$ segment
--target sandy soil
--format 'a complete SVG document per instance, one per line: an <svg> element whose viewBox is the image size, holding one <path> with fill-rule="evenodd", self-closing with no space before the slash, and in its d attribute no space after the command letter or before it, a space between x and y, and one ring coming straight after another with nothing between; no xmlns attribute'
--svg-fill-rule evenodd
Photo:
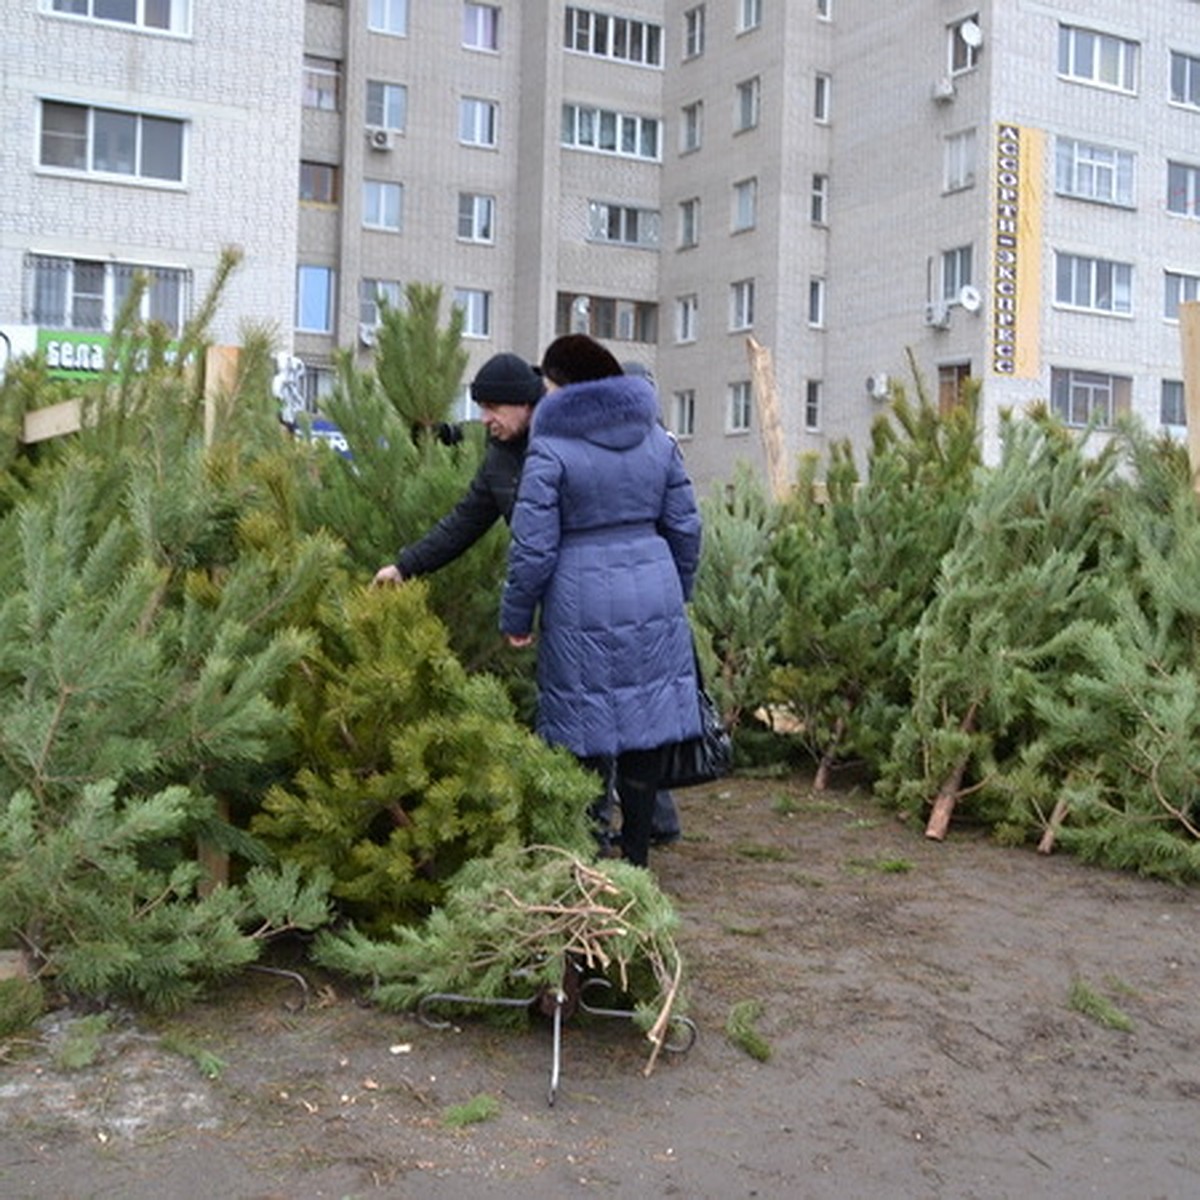
<svg viewBox="0 0 1200 1200"><path fill-rule="evenodd" d="M1001 849L957 827L945 843L930 842L853 791L815 795L798 780L736 781L679 795L686 837L651 863L679 907L698 1039L689 1052L663 1056L646 1078L647 1045L629 1021L577 1014L564 1025L556 1104L547 1104L555 1041L546 1022L514 1033L467 1016L445 1031L362 1006L348 990L310 976L308 1001L291 980L250 973L212 1001L168 1022L121 1019L104 1035L94 1064L68 1071L58 1061L80 1014L53 1013L34 1040L0 1047L0 1196L33 1200L375 1197L445 1200L478 1197L881 1198L1178 1198L1200 1196L1200 896L1195 892L1090 868L1067 858ZM724 1033L731 1009L742 1001L757 1001L769 1058L757 1061ZM490 1120L455 1127L454 1109L484 1095L497 1102ZM1083 1010L1100 1000L1123 1030Z"/></svg>

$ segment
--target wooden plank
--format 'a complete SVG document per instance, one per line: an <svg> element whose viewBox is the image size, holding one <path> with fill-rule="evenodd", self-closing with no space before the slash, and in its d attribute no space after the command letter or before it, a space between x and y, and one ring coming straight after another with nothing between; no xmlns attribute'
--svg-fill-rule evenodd
<svg viewBox="0 0 1200 1200"><path fill-rule="evenodd" d="M81 402L75 398L60 403L29 411L24 416L22 440L27 445L78 431L81 427Z"/></svg>

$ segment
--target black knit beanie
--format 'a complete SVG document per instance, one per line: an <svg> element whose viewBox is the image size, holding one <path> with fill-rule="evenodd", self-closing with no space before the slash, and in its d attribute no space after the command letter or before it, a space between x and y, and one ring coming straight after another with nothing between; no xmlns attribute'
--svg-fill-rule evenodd
<svg viewBox="0 0 1200 1200"><path fill-rule="evenodd" d="M472 399L479 405L535 405L545 392L542 378L527 361L512 353L502 353L494 356L482 365L470 386Z"/></svg>

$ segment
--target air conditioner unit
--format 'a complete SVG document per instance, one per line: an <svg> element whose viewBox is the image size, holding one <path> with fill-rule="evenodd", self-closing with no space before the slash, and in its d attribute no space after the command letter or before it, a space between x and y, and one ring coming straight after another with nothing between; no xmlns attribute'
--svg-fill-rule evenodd
<svg viewBox="0 0 1200 1200"><path fill-rule="evenodd" d="M889 388L890 381L886 373L880 372L867 376L865 383L867 393L874 399L880 400L887 399L890 393Z"/></svg>
<svg viewBox="0 0 1200 1200"><path fill-rule="evenodd" d="M980 290L969 283L959 289L957 296L957 302L966 312L974 314L980 311L983 299Z"/></svg>
<svg viewBox="0 0 1200 1200"><path fill-rule="evenodd" d="M389 129L377 127L368 127L367 134L371 149L379 151L390 151L393 146L393 133Z"/></svg>
<svg viewBox="0 0 1200 1200"><path fill-rule="evenodd" d="M944 301L934 301L926 304L924 315L925 326L938 329L948 329L950 324L950 312L949 305Z"/></svg>
<svg viewBox="0 0 1200 1200"><path fill-rule="evenodd" d="M953 79L949 77L943 77L936 80L932 86L931 97L937 103L946 103L951 101L955 98L956 90Z"/></svg>
<svg viewBox="0 0 1200 1200"><path fill-rule="evenodd" d="M358 335L360 343L365 347L372 347L376 344L377 338L377 330L376 326L365 323L360 323L358 330Z"/></svg>

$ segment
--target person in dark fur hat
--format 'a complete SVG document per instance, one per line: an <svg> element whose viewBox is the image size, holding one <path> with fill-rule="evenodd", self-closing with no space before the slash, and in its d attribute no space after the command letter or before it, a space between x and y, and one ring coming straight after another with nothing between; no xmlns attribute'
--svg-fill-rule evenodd
<svg viewBox="0 0 1200 1200"><path fill-rule="evenodd" d="M484 363L470 385L471 396L480 409L489 436L485 456L468 489L458 504L418 541L401 549L395 563L379 568L374 577L375 584L394 583L435 571L471 548L499 519L510 520L526 451L531 416L546 387L540 374L529 362L514 353L499 353Z"/></svg>
<svg viewBox="0 0 1200 1200"><path fill-rule="evenodd" d="M566 747L604 778L612 764L622 809L621 852L631 863L647 866L664 746L696 736L700 727L692 637L685 608L699 561L702 522L679 447L657 420L657 395L647 379L623 374L620 364L603 346L584 335L566 335L548 346L541 365L549 387L533 418L528 452L513 516L507 576L502 597L500 627L513 647L530 646L538 626L538 730L548 742Z"/></svg>

